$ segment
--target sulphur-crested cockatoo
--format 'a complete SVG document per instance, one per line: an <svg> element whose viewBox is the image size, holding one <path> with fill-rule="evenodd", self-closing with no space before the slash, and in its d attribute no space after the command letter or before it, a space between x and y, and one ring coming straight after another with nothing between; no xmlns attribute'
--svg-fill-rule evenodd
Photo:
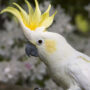
<svg viewBox="0 0 90 90"><path fill-rule="evenodd" d="M38 51L38 54L40 58L46 65L50 71L50 74L54 81L60 86L64 89L67 90L90 90L90 57L89 57L86 55L81 53L73 48L66 40L63 36L57 33L49 32L45 30L52 24L54 16L55 16L56 12L51 16L49 16L49 13L51 6L50 4L48 8L42 15L39 8L37 0L35 0L36 7L34 12L31 6L27 0L24 1L27 3L29 11L29 13L26 13L18 4L14 3L12 4L18 8L19 9L17 9L13 7L8 7L0 13L9 12L15 15L18 19L21 25L23 31L26 37L31 43L35 45Z"/></svg>

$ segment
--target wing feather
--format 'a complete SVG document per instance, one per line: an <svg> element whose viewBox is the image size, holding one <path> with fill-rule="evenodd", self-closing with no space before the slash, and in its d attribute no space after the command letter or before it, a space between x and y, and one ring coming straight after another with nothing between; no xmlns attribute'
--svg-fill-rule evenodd
<svg viewBox="0 0 90 90"><path fill-rule="evenodd" d="M71 77L79 84L82 89L86 90L90 90L90 57L89 57L85 55L80 54L82 55L81 56L77 56L76 59L75 57L73 61L75 61L70 63L69 64L68 68L69 66L68 70L69 68L69 73L70 77Z"/></svg>

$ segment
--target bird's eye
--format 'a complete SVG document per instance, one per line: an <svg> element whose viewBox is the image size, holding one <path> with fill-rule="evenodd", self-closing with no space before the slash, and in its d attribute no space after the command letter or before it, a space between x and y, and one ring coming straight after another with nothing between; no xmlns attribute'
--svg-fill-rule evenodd
<svg viewBox="0 0 90 90"><path fill-rule="evenodd" d="M43 42L43 40L39 40L37 41L38 45L41 45Z"/></svg>

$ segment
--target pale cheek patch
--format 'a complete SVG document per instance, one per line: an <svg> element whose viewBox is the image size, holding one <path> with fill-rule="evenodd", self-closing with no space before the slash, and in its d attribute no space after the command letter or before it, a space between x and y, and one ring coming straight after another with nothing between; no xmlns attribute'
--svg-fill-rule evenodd
<svg viewBox="0 0 90 90"><path fill-rule="evenodd" d="M56 51L56 44L55 40L45 40L45 48L48 53L52 53Z"/></svg>

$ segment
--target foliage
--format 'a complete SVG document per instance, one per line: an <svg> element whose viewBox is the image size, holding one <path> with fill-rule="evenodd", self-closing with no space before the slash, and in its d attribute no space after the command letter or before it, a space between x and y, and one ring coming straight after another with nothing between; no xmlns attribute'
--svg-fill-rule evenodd
<svg viewBox="0 0 90 90"><path fill-rule="evenodd" d="M79 30L84 33L85 33L89 30L88 26L89 28L88 23L88 22L82 15L78 14L79 15L76 15L75 19L76 25Z"/></svg>

